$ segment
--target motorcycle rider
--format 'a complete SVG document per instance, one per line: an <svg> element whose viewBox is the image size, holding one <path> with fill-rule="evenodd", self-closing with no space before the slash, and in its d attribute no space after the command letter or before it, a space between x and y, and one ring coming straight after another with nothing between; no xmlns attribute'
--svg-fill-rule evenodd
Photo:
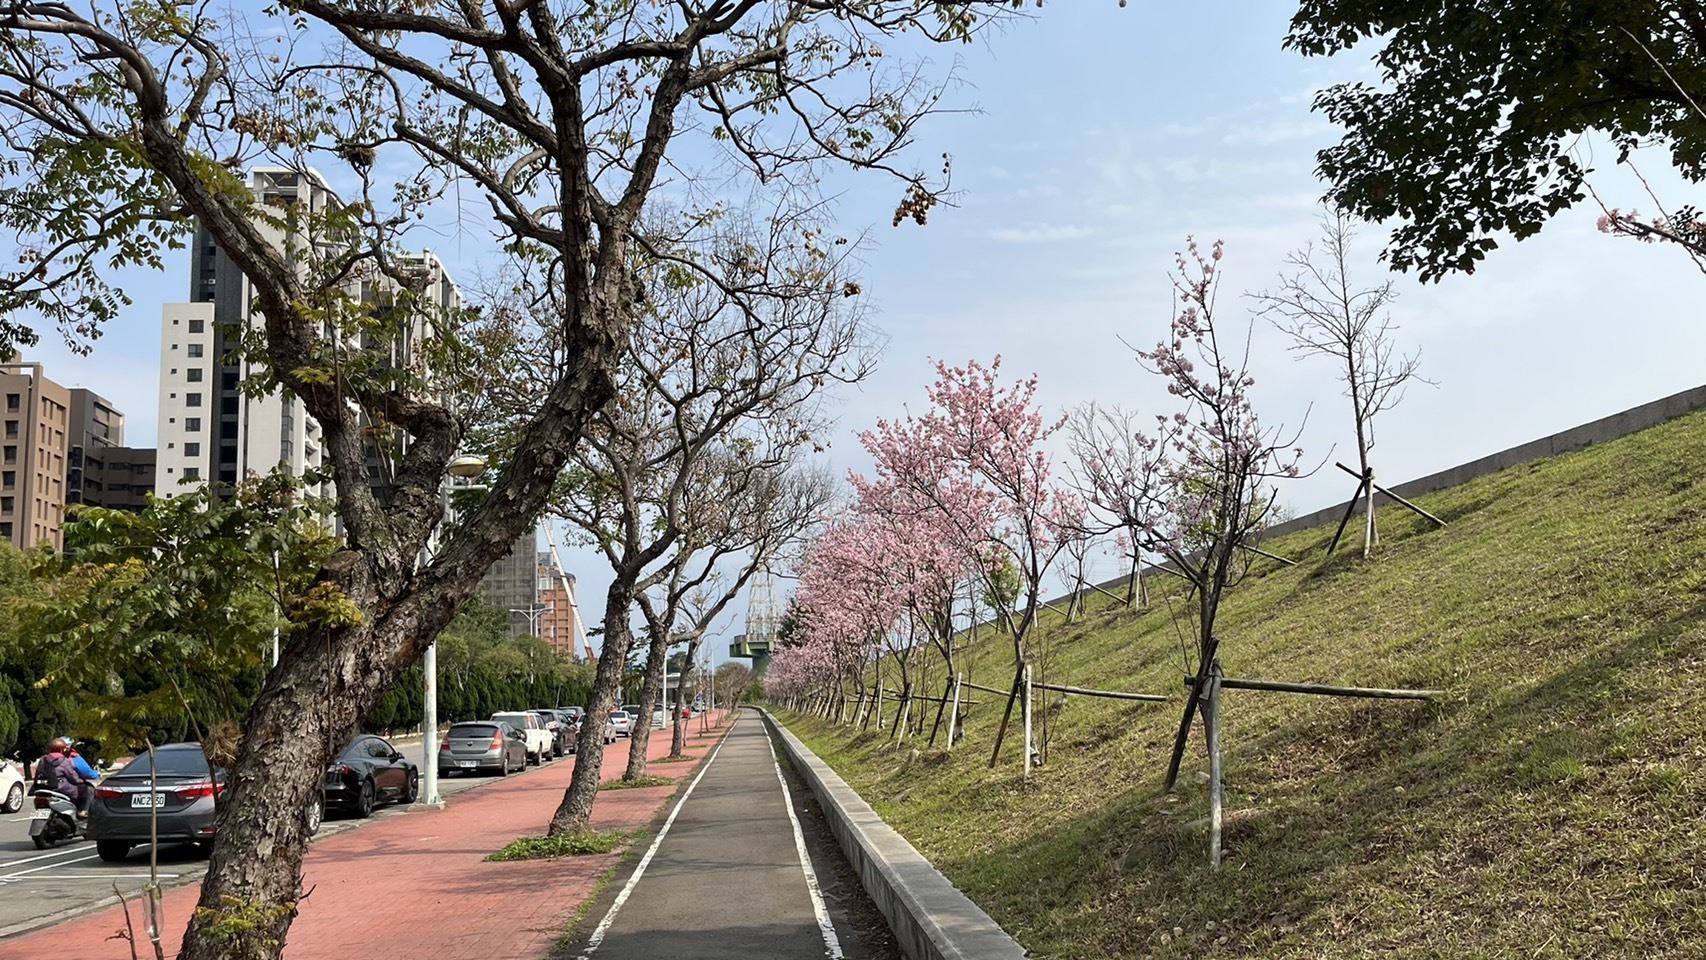
<svg viewBox="0 0 1706 960"><path fill-rule="evenodd" d="M65 795L76 804L80 817L87 816L89 805L93 798L93 779L84 774L73 757L68 742L63 738L56 738L50 745L47 753L37 762L35 776L37 784Z"/></svg>

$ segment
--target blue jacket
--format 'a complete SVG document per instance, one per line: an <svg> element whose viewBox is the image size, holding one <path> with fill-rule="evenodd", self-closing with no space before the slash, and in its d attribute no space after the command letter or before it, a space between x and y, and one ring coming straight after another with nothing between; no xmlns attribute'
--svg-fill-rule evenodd
<svg viewBox="0 0 1706 960"><path fill-rule="evenodd" d="M79 754L72 757L76 769L92 782L98 780L99 776L97 772L88 761Z"/></svg>

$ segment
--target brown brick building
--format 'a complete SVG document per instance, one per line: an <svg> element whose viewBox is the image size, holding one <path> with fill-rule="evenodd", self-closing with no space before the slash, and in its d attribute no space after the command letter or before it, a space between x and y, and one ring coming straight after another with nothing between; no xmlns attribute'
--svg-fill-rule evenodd
<svg viewBox="0 0 1706 960"><path fill-rule="evenodd" d="M45 544L56 550L62 549L69 444L71 392L44 376L42 365L15 360L0 364L0 536L23 550Z"/></svg>

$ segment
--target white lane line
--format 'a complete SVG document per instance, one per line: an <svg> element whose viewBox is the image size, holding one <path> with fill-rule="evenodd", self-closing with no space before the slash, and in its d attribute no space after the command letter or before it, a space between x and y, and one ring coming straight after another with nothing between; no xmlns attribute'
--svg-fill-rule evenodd
<svg viewBox="0 0 1706 960"><path fill-rule="evenodd" d="M579 956L579 960L586 960L599 948L620 910L625 904L663 841L685 802L709 770L727 740L726 736L718 745L671 811L659 832L610 908L589 937L586 948Z"/></svg>
<svg viewBox="0 0 1706 960"><path fill-rule="evenodd" d="M0 870L19 865L74 853L82 850L86 851L89 847L67 846L54 851L0 864Z"/></svg>
<svg viewBox="0 0 1706 960"><path fill-rule="evenodd" d="M98 858L98 853L92 853L85 856L56 862L37 867L0 876L0 884L12 881L20 877L65 865L94 859Z"/></svg>
<svg viewBox="0 0 1706 960"><path fill-rule="evenodd" d="M826 956L832 960L842 960L843 954L837 934L829 917L819 884L806 847L801 826L793 807L791 792L786 783L776 753L770 731L766 725L765 740L770 749L778 781L781 787L788 816L792 826L798 855L811 899L816 920L826 947Z"/></svg>

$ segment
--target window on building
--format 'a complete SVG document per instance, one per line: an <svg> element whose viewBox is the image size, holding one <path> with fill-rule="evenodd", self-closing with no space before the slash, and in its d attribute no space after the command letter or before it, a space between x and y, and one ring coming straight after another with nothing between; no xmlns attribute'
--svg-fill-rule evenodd
<svg viewBox="0 0 1706 960"><path fill-rule="evenodd" d="M10 539L13 535L13 526L11 522L0 522L0 538Z"/></svg>
<svg viewBox="0 0 1706 960"><path fill-rule="evenodd" d="M6 439L16 439L19 431L19 421L11 420L5 423L4 435Z"/></svg>
<svg viewBox="0 0 1706 960"><path fill-rule="evenodd" d="M177 350L179 345L177 343L173 343L169 346L171 350Z"/></svg>
<svg viewBox="0 0 1706 960"><path fill-rule="evenodd" d="M15 464L17 461L17 453L18 447L15 445L8 445L0 450L0 460L7 464Z"/></svg>
<svg viewBox="0 0 1706 960"><path fill-rule="evenodd" d="M187 355L191 358L202 358L204 348L202 344L197 343L195 344L189 344L187 348Z"/></svg>
<svg viewBox="0 0 1706 960"><path fill-rule="evenodd" d="M10 489L15 486L16 480L16 475L15 471L5 471L0 473L0 488Z"/></svg>
<svg viewBox="0 0 1706 960"><path fill-rule="evenodd" d="M187 480L194 480L199 479L199 468L193 467L186 467L182 477Z"/></svg>
<svg viewBox="0 0 1706 960"><path fill-rule="evenodd" d="M200 392L186 393L186 406L194 408L202 406L202 400L203 396Z"/></svg>
<svg viewBox="0 0 1706 960"><path fill-rule="evenodd" d="M21 395L16 393L9 393L6 397L6 410L9 412L16 412L20 410Z"/></svg>
<svg viewBox="0 0 1706 960"><path fill-rule="evenodd" d="M185 456L192 457L200 456L201 451L201 444L198 442L186 442L184 449Z"/></svg>
<svg viewBox="0 0 1706 960"><path fill-rule="evenodd" d="M204 320L198 318L189 320L189 333L204 333L205 324Z"/></svg>
<svg viewBox="0 0 1706 960"><path fill-rule="evenodd" d="M185 420L185 428L186 432L201 432L201 418L192 417Z"/></svg>
<svg viewBox="0 0 1706 960"><path fill-rule="evenodd" d="M0 497L0 513L12 513L15 508L15 497L5 496L7 497Z"/></svg>
<svg viewBox="0 0 1706 960"><path fill-rule="evenodd" d="M204 370L200 368L191 368L186 371L187 375L188 382L203 382Z"/></svg>

